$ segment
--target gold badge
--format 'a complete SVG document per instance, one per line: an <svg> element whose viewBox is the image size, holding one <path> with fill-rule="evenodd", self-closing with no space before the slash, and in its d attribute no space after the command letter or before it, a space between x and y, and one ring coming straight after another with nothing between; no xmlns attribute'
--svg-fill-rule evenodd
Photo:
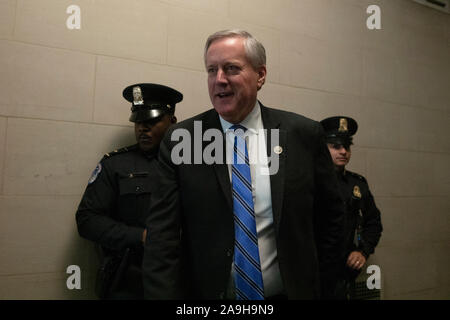
<svg viewBox="0 0 450 320"><path fill-rule="evenodd" d="M340 118L339 128L338 131L341 132L347 132L348 130L348 128L347 119L344 118Z"/></svg>
<svg viewBox="0 0 450 320"><path fill-rule="evenodd" d="M281 154L283 150L281 146L275 146L274 148L274 152L277 154Z"/></svg>
<svg viewBox="0 0 450 320"><path fill-rule="evenodd" d="M353 194L355 197L360 199L362 197L359 186L355 185L353 190Z"/></svg>
<svg viewBox="0 0 450 320"><path fill-rule="evenodd" d="M134 88L133 86L133 105L143 105L144 103L144 102L141 89L139 86L135 86Z"/></svg>

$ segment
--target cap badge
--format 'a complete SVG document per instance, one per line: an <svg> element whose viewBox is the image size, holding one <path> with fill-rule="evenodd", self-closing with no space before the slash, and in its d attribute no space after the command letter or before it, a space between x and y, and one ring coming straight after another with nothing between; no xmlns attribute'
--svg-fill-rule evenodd
<svg viewBox="0 0 450 320"><path fill-rule="evenodd" d="M344 118L340 118L339 127L338 131L341 132L347 132L348 130L348 128L347 119Z"/></svg>
<svg viewBox="0 0 450 320"><path fill-rule="evenodd" d="M139 86L135 86L134 88L133 86L133 105L143 105L144 103L144 102L141 89Z"/></svg>
<svg viewBox="0 0 450 320"><path fill-rule="evenodd" d="M355 197L360 199L362 197L361 194L359 186L355 185L353 189L353 194Z"/></svg>

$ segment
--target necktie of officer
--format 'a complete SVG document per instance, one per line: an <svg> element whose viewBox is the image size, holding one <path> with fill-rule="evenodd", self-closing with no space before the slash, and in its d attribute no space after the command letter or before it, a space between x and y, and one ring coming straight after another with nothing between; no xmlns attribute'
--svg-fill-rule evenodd
<svg viewBox="0 0 450 320"><path fill-rule="evenodd" d="M233 206L235 226L235 237L234 258L235 276L236 298L239 300L264 300L264 295L263 282L260 264L260 260L253 199L250 169L246 144L243 134L247 128L239 125L234 125L230 128L235 130L234 148L232 172Z"/></svg>

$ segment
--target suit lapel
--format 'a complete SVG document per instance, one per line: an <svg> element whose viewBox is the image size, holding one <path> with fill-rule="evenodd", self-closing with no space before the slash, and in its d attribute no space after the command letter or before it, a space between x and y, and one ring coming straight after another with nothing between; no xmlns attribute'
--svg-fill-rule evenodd
<svg viewBox="0 0 450 320"><path fill-rule="evenodd" d="M226 163L226 152L225 135L223 135L223 148L224 164L213 164L214 171L219 184L222 190L231 211L233 210L232 201L232 194L231 187L230 178L228 170L228 166ZM213 108L203 123L204 127L203 130L205 131L209 129L216 129L222 132L222 127L217 113ZM211 142L203 142L203 151L205 146Z"/></svg>
<svg viewBox="0 0 450 320"><path fill-rule="evenodd" d="M261 106L261 112L264 129L267 129L266 141L267 151L267 155L271 160L274 157L278 156L279 165L278 170L275 174L270 175L272 206L273 217L276 229L276 233L278 236L279 224L281 217L283 206L284 185L285 179L285 161L287 154L287 145L286 147L287 131L281 128L281 121L274 114L271 110L263 106L260 102ZM279 141L275 140L271 142L273 134L272 129L279 129Z"/></svg>

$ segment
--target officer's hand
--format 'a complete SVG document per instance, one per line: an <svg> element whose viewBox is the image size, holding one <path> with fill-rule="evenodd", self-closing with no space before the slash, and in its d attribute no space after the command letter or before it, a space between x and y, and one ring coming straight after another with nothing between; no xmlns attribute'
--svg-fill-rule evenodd
<svg viewBox="0 0 450 320"><path fill-rule="evenodd" d="M147 229L144 229L142 236L142 240L143 244L145 244L147 233Z"/></svg>
<svg viewBox="0 0 450 320"><path fill-rule="evenodd" d="M360 270L364 265L366 263L366 259L362 253L358 251L355 251L351 252L347 260L347 266L351 268L356 270Z"/></svg>

